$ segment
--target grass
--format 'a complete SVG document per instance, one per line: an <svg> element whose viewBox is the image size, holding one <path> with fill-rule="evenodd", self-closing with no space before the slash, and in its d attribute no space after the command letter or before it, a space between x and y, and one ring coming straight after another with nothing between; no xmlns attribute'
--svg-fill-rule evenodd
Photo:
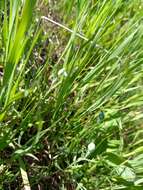
<svg viewBox="0 0 143 190"><path fill-rule="evenodd" d="M0 49L1 53L0 62L0 189L23 189L28 190L32 189L67 190L113 190L117 189L132 190L139 190L143 188L143 150L142 107L143 101L142 84L143 68L142 64L143 58L143 36L142 32L143 26L142 18L143 14L142 10L143 5L141 0L102 0L97 1L91 0L76 1L72 0L45 1L28 0L24 1L16 0L7 1L1 0L0 5L0 13L1 17L0 24Z"/></svg>

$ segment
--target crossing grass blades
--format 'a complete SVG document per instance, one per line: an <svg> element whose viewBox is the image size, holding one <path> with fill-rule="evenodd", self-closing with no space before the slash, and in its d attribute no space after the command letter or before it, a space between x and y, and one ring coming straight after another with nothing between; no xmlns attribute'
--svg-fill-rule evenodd
<svg viewBox="0 0 143 190"><path fill-rule="evenodd" d="M80 1L72 0L47 1L25 0L0 0L0 7L0 120L0 189L46 190L114 190L118 189L129 190L141 190L143 186L143 130L142 126L143 116L142 110L143 106L143 45L143 10L143 2L139 0L84 0ZM46 7L51 16L45 11Z"/></svg>

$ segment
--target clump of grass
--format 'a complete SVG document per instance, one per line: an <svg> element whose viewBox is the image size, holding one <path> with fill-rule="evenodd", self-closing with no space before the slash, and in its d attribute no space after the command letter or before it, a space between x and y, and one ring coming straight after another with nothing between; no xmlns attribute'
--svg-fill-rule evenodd
<svg viewBox="0 0 143 190"><path fill-rule="evenodd" d="M142 142L142 105L143 101L142 94L142 44L143 40L142 31L143 27L142 18L142 5L140 0L124 1L120 0L88 1L61 0L53 4L52 10L56 5L56 10L61 19L57 20L42 12L42 6L51 7L50 2L33 0L19 1L1 1L0 11L1 19L0 48L1 52L0 83L0 189L19 189L23 187L27 189L71 189L75 190L112 189L142 189L143 176L142 171L143 153ZM56 33L52 34L54 29Z"/></svg>

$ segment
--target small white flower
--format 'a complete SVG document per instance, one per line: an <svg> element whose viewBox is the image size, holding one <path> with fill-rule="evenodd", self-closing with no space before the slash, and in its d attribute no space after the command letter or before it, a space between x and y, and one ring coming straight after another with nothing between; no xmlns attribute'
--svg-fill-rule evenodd
<svg viewBox="0 0 143 190"><path fill-rule="evenodd" d="M88 146L88 152L91 152L95 150L95 145L92 141Z"/></svg>
<svg viewBox="0 0 143 190"><path fill-rule="evenodd" d="M58 75L64 75L62 76L67 77L67 73L64 68L63 68L59 70Z"/></svg>
<svg viewBox="0 0 143 190"><path fill-rule="evenodd" d="M1 164L0 167L0 174L2 174L6 167L5 165Z"/></svg>
<svg viewBox="0 0 143 190"><path fill-rule="evenodd" d="M36 22L39 22L39 20L40 19L36 18Z"/></svg>

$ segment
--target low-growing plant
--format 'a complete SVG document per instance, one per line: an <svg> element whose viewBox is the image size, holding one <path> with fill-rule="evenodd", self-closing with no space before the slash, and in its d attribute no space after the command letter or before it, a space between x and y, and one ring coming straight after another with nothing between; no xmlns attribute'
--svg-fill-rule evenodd
<svg viewBox="0 0 143 190"><path fill-rule="evenodd" d="M143 41L142 0L102 0L97 1L93 0L72 1L64 0L57 1L15 0L1 0L0 5L0 50L1 54L0 61L0 189L22 189L77 190L105 190L120 189L139 190L143 188L143 153L142 106L143 100L142 96L143 52L142 45Z"/></svg>

